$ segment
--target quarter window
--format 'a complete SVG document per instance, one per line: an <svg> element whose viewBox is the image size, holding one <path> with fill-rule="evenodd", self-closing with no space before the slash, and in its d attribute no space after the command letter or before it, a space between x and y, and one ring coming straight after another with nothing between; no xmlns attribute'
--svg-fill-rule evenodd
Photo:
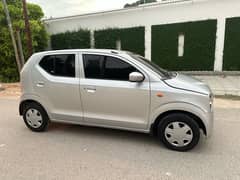
<svg viewBox="0 0 240 180"><path fill-rule="evenodd" d="M83 55L84 69L86 79L87 78L94 79L98 79L115 80L128 81L129 79L129 74L132 72L136 72L137 70L136 68L129 64L117 58L109 56L95 55L85 55L87 54Z"/></svg>
<svg viewBox="0 0 240 180"><path fill-rule="evenodd" d="M73 54L63 54L59 55L48 55L43 58L40 62L39 64L44 70L50 74L55 76L66 77L75 77L75 55Z"/></svg>

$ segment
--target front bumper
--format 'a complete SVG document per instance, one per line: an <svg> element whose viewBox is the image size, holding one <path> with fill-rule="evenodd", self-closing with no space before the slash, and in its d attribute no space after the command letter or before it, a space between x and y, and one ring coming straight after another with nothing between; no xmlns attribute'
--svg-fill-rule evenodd
<svg viewBox="0 0 240 180"><path fill-rule="evenodd" d="M205 124L206 128L206 137L209 138L211 137L213 133L214 121L214 111L213 110L211 111L206 113L206 122L208 123Z"/></svg>

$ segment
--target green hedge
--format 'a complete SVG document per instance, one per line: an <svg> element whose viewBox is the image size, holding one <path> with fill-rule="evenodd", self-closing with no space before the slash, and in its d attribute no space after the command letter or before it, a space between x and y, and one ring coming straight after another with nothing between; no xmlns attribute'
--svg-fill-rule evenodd
<svg viewBox="0 0 240 180"><path fill-rule="evenodd" d="M162 67L171 70L197 71L208 70L213 70L214 66L215 52L216 32L216 28L217 20L207 20L205 21L201 21L181 23L161 25L156 25L152 26L152 60L158 64ZM184 51L184 57L178 57L178 38L179 34L183 34L185 36Z"/></svg>
<svg viewBox="0 0 240 180"><path fill-rule="evenodd" d="M73 32L68 31L64 33L62 33L56 34L51 36L51 45L53 50L66 49L71 49L86 48L90 48L90 32L89 30L85 30L81 29L77 31L71 31Z"/></svg>
<svg viewBox="0 0 240 180"><path fill-rule="evenodd" d="M240 70L240 17L235 17L237 18L230 18L226 20L225 42L223 61L223 70L228 70L232 71L233 70L235 71Z"/></svg>
<svg viewBox="0 0 240 180"><path fill-rule="evenodd" d="M122 50L126 50L134 52L143 55L145 54L145 28L143 27L135 27L133 28L127 28L121 29L113 28L101 30L98 30L94 32L95 44L95 48L97 48L116 49L116 42L117 40L121 40L121 46Z"/></svg>

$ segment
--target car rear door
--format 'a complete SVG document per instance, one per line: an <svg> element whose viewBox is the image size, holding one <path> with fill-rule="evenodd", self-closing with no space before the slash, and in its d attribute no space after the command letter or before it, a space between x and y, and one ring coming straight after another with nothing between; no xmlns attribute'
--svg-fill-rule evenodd
<svg viewBox="0 0 240 180"><path fill-rule="evenodd" d="M55 120L79 122L83 121L83 114L80 97L79 90L79 68L78 52L67 52L65 53L55 53L43 56L38 64L33 68L37 68L32 71L33 76L32 78L34 85L34 89L36 93L47 105L52 119Z"/></svg>

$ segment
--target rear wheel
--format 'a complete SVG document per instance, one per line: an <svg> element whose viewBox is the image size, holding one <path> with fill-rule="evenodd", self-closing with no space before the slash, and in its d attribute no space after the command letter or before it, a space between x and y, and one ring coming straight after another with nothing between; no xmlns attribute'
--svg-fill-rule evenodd
<svg viewBox="0 0 240 180"><path fill-rule="evenodd" d="M23 112L23 118L25 123L27 127L33 131L37 132L41 132L46 130L48 126L49 120L48 116L44 109L39 105L35 103L29 103L29 104L25 106L25 108Z"/></svg>
<svg viewBox="0 0 240 180"><path fill-rule="evenodd" d="M168 115L161 120L158 126L158 136L159 138L167 148L178 151L185 151L189 150L193 148L198 144L200 136L200 130L198 125L192 117L186 114L180 113L176 113Z"/></svg>

